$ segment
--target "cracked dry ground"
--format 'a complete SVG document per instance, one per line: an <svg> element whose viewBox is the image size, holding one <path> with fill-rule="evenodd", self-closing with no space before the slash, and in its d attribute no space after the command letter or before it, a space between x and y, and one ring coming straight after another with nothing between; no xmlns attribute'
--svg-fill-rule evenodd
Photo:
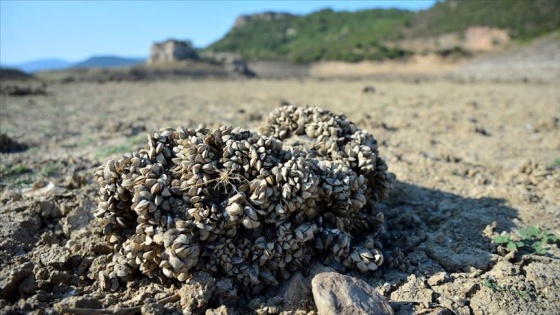
<svg viewBox="0 0 560 315"><path fill-rule="evenodd" d="M107 159L138 148L145 143L145 134L154 129L182 125L192 128L203 122L209 127L225 124L252 128L260 123L260 118L285 101L298 105L316 105L347 116L379 140L381 153L398 180L389 199L378 205L386 217L386 246L399 247L405 256L402 268L382 269L373 274L349 273L366 281L387 298L397 314L440 312L444 307L458 314L560 314L560 251L557 244L548 244L546 256L525 252L509 254L490 242L502 230L512 234L519 228L537 226L560 236L560 169L557 162L560 157L560 91L555 84L463 84L440 81L418 83L354 81L194 81L50 85L45 96L13 97L1 96L0 131L28 148L24 151L1 154L0 255L0 313L54 313L65 307L131 307L148 303L141 311L181 313L181 302L156 302L172 295L182 286L178 283L162 283L141 277L112 292L101 292L97 278L110 250L100 235L100 226L93 218L98 187L93 180L93 170ZM262 314L283 312L303 314L317 312L309 289L310 275L304 274L300 291L308 300L291 304L275 295L290 294L290 284L265 291L255 298L215 289L210 303L201 307L217 308L220 303L239 303L227 310ZM374 83L377 93L362 94L363 87Z"/></svg>

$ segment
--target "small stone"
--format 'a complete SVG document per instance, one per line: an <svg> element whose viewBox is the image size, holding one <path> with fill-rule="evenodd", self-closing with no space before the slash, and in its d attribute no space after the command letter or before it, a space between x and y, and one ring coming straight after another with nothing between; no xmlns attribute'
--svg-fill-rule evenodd
<svg viewBox="0 0 560 315"><path fill-rule="evenodd" d="M26 150L27 146L16 141L12 139L6 134L0 132L0 153L7 153L18 152ZM7 92L6 94L11 95L22 95L33 94L29 87L7 86L7 90L3 83L2 89L2 93Z"/></svg>
<svg viewBox="0 0 560 315"><path fill-rule="evenodd" d="M141 314L144 315L160 315L164 313L164 309L162 305L158 303L151 303L147 304L144 304L141 308Z"/></svg>
<svg viewBox="0 0 560 315"><path fill-rule="evenodd" d="M428 284L431 286L439 285L449 280L449 275L445 272L438 272L427 280Z"/></svg>
<svg viewBox="0 0 560 315"><path fill-rule="evenodd" d="M366 86L362 89L363 94L364 93L367 93L374 94L375 92L376 91L374 86L370 85Z"/></svg>
<svg viewBox="0 0 560 315"><path fill-rule="evenodd" d="M191 279L184 285L183 285L179 291L180 298L180 303L184 313L189 314L193 313L197 314L206 308L214 289L214 279L204 272L201 272Z"/></svg>
<svg viewBox="0 0 560 315"><path fill-rule="evenodd" d="M274 289L274 295L282 297L284 307L284 311L293 311L299 309L303 307L308 296L311 292L311 284L308 278L303 276L300 271L293 275L287 280L282 282L278 287Z"/></svg>
<svg viewBox="0 0 560 315"><path fill-rule="evenodd" d="M60 209L51 201L42 201L40 205L41 209L41 215L46 218L58 218L61 216Z"/></svg>
<svg viewBox="0 0 560 315"><path fill-rule="evenodd" d="M239 313L236 311L224 305L221 305L221 306L215 309L210 309L206 310L205 314L208 315L235 315Z"/></svg>
<svg viewBox="0 0 560 315"><path fill-rule="evenodd" d="M369 285L365 281L333 272L321 273L315 276L312 281L312 291L319 315L340 314L377 314L382 315L394 314L388 302Z"/></svg>

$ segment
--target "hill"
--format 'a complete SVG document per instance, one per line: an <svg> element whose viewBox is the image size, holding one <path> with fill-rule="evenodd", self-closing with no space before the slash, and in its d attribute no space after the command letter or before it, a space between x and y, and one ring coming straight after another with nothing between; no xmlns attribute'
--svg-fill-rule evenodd
<svg viewBox="0 0 560 315"><path fill-rule="evenodd" d="M435 37L443 34L464 31L473 26L484 26L508 30L512 39L527 40L560 29L560 1L513 1L505 0L483 1L461 1L438 2L428 10L416 12L392 9L379 9L350 12L337 12L327 9L303 16L285 14L263 13L250 16L243 16L242 23L236 22L233 28L221 39L209 46L206 50L221 52L226 51L237 53L248 60L286 60L298 62L306 62L322 60L335 60L352 61L394 59L411 55L415 51L391 43L405 40Z"/></svg>
<svg viewBox="0 0 560 315"><path fill-rule="evenodd" d="M440 35L446 33L466 30L469 26L484 26L507 29L512 37L518 39L530 39L560 29L560 2L547 0L514 0L473 1L465 0L456 0L452 1L438 2L429 10L417 12L407 23L406 35L412 37L428 35Z"/></svg>
<svg viewBox="0 0 560 315"><path fill-rule="evenodd" d="M16 65L10 65L9 68L16 68L27 73L32 73L37 71L48 70L61 70L69 68L73 63L63 60L57 59L42 59L40 60L36 60Z"/></svg>
<svg viewBox="0 0 560 315"><path fill-rule="evenodd" d="M145 58L125 58L113 56L93 56L81 62L76 63L71 66L74 68L107 68L124 66L128 66L137 65L145 62Z"/></svg>
<svg viewBox="0 0 560 315"><path fill-rule="evenodd" d="M145 62L145 58L130 58L111 56L94 56L82 61L74 63L58 59L46 59L36 60L16 65L7 66L6 68L12 68L17 69L26 73L33 73L41 71L66 70L73 68L107 68L125 66L132 66L141 64Z"/></svg>
<svg viewBox="0 0 560 315"><path fill-rule="evenodd" d="M0 78L2 81L7 80L20 80L24 81L33 79L33 76L30 75L17 69L5 68L1 67L3 68L0 68Z"/></svg>
<svg viewBox="0 0 560 315"><path fill-rule="evenodd" d="M211 45L206 49L217 51L229 51L237 53L247 59L260 59L287 60L299 62L306 62L327 59L354 61L364 59L381 59L387 57L399 57L403 51L390 50L379 43L384 39L399 37L392 30L403 25L407 19L413 15L410 11L377 9L354 12L337 12L327 9L304 16L285 15L280 19L249 19L242 25L234 28L222 39Z"/></svg>

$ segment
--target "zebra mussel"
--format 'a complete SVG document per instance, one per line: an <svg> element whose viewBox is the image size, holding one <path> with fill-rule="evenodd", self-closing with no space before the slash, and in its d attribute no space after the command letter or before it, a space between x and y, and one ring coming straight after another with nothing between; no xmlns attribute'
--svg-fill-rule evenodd
<svg viewBox="0 0 560 315"><path fill-rule="evenodd" d="M126 282L138 271L150 277L172 278L184 281L197 271L205 271L216 277L229 277L245 288L256 289L276 284L309 263L313 257L331 257L348 267L364 272L375 270L384 262L379 242L374 239L383 222L383 215L375 211L374 203L388 195L393 177L387 170L385 162L379 157L376 140L343 116L315 107L284 106L271 113L259 132L224 126L211 131L203 126L192 129L181 127L174 129L166 128L149 134L146 146L139 151L125 154L118 159L110 159L96 170L95 177L100 185L98 207L94 215L104 223L103 234L114 250L106 270L99 273L99 285L107 290L117 290L120 283Z"/></svg>

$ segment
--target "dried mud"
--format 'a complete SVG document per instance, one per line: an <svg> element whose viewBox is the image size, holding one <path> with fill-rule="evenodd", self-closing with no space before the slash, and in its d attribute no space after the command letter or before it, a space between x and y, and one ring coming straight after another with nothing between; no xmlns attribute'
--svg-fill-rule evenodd
<svg viewBox="0 0 560 315"><path fill-rule="evenodd" d="M334 112L345 114L360 127L369 131L380 142L380 151L398 180L389 198L377 206L386 217L384 244L392 249L399 248L402 255L373 274L349 273L368 283L386 297L397 314L439 314L446 309L458 314L560 314L560 250L556 244L548 244L545 256L523 251L508 253L490 241L500 232L514 233L517 229L534 225L560 236L560 92L555 84L464 84L439 81L420 83L395 82L290 80L280 81L242 80L236 81L117 82L101 84L74 83L49 85L49 94L38 96L1 96L1 132L27 148L23 151L0 154L1 195L0 204L0 313L21 313L48 314L101 308L119 313L183 313L231 314L244 312L260 314L317 313L310 287L313 274L340 268L336 265L314 260L309 269L256 296L246 296L237 292L231 282L213 279L201 273L186 284L173 281L161 282L138 275L133 281L113 291L103 292L97 276L105 265L111 250L102 239L100 223L93 219L98 187L93 178L94 169L110 157L115 157L143 146L148 131L168 126L195 127L202 122L211 128L223 124L252 128L260 124L260 119L283 102L324 107ZM362 93L363 87L375 85L375 93Z"/></svg>

